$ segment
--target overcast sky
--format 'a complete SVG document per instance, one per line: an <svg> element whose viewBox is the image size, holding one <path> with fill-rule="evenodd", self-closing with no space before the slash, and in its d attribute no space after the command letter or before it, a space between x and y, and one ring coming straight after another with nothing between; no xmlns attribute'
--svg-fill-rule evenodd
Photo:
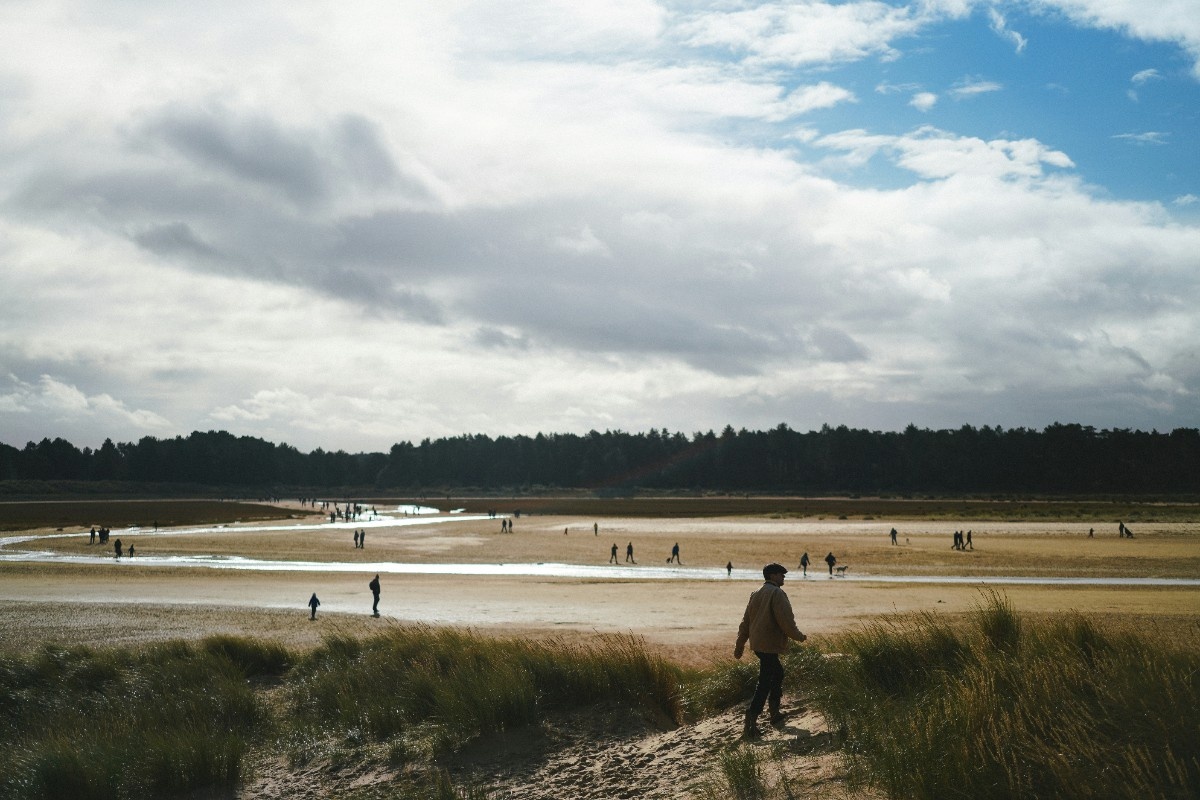
<svg viewBox="0 0 1200 800"><path fill-rule="evenodd" d="M214 429L312 448L383 451L397 441L457 435L667 429L867 427L1045 426L1056 421L1148 430L1200 426L1200 0L1073 0L739 3L562 0L315 3L310 2L0 2L0 441L13 445L60 435L81 447Z"/></svg>

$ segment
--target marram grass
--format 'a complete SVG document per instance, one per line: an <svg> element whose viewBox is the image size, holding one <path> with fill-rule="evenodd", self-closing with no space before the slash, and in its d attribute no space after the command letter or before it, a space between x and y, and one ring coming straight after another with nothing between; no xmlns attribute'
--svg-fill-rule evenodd
<svg viewBox="0 0 1200 800"><path fill-rule="evenodd" d="M837 640L841 656L824 659L806 676L813 682L814 700L841 733L855 774L895 798L1177 798L1198 796L1200 787L1200 641L1162 641L1147 633L1109 633L1082 616L1037 622L1021 619L1001 596L992 594L975 610L971 627L954 627L932 615L874 624Z"/></svg>
<svg viewBox="0 0 1200 800"><path fill-rule="evenodd" d="M229 793L248 773L250 749L283 749L296 761L366 754L403 767L396 783L361 791L361 796L422 800L487 797L478 787L453 786L435 758L473 739L598 704L654 717L667 724L741 706L754 688L755 665L740 661L691 672L651 654L636 637L542 640L491 637L454 629L399 626L367 639L334 637L307 653L237 636L127 648L45 647L34 655L0 655L0 733L7 755L0 763L0 797L27 800L46 798L153 798L201 792ZM787 656L788 696L824 711L843 746L853 778L895 798L1176 798L1200 796L1200 638L1164 640L1149 630L1117 633L1083 617L1022 618L999 595L989 595L965 625L931 615L883 620L816 646L797 647ZM793 798L786 759L734 743L695 768L717 776L698 789L700 798ZM268 701L258 678L267 678L277 701Z"/></svg>

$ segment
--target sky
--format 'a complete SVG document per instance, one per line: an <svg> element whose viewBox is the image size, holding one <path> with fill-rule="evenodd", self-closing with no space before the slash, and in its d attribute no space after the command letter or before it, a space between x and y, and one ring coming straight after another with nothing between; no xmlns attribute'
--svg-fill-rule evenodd
<svg viewBox="0 0 1200 800"><path fill-rule="evenodd" d="M869 428L1044 427L1056 422L1163 431L1200 424L1200 0L944 0L763 3L588 0L194 3L0 0L0 441L14 446L60 436L80 447L219 429L312 450L385 451L395 442L455 436L666 430Z"/></svg>

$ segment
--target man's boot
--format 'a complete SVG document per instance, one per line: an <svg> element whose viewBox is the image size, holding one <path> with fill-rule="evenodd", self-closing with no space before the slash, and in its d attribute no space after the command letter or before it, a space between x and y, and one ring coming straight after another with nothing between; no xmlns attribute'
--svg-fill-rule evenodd
<svg viewBox="0 0 1200 800"><path fill-rule="evenodd" d="M760 738L761 734L756 723L756 716L747 711L745 719L742 738L747 740Z"/></svg>
<svg viewBox="0 0 1200 800"><path fill-rule="evenodd" d="M774 706L769 709L769 718L770 724L774 726L782 723L786 718L786 714L782 712L779 706Z"/></svg>

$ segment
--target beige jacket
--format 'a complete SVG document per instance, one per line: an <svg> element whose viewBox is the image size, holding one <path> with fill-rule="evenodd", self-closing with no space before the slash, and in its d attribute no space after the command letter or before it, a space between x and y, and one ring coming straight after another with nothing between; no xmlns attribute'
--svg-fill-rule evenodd
<svg viewBox="0 0 1200 800"><path fill-rule="evenodd" d="M739 628L735 652L741 654L748 639L752 652L782 653L788 648L788 639L802 640L804 636L797 627L791 605L787 595L782 588L766 580L761 588L752 593Z"/></svg>

